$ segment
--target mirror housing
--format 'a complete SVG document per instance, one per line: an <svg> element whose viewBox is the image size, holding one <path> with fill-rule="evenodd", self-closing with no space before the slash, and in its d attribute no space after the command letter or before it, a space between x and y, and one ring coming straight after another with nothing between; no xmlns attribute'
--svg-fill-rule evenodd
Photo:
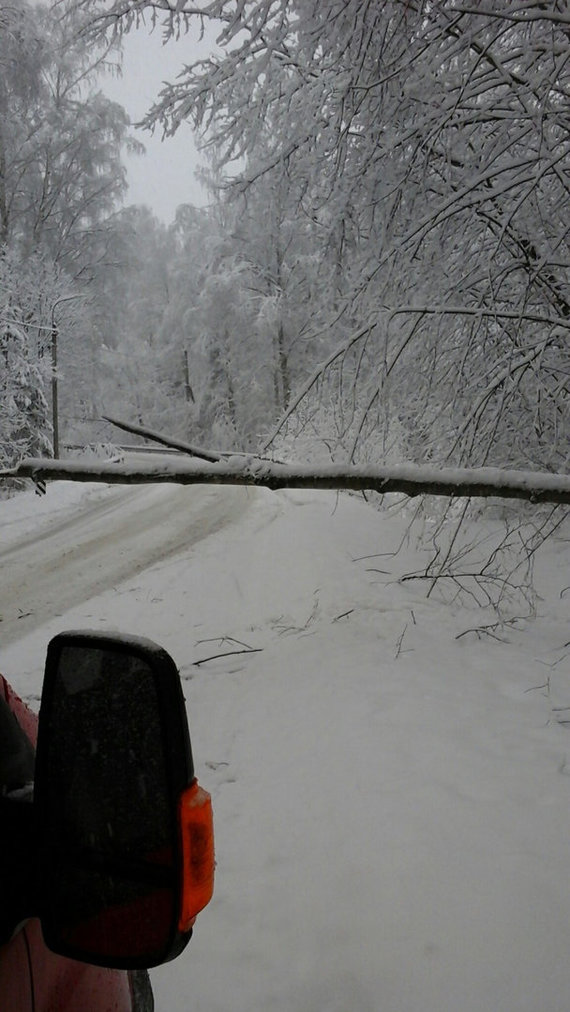
<svg viewBox="0 0 570 1012"><path fill-rule="evenodd" d="M39 720L34 796L38 849L40 916L46 945L58 954L93 964L127 969L159 965L177 956L188 942L196 914L208 903L213 891L214 859L211 801L195 780L185 705L176 665L165 650L148 640L89 632L61 633L49 643Z"/></svg>

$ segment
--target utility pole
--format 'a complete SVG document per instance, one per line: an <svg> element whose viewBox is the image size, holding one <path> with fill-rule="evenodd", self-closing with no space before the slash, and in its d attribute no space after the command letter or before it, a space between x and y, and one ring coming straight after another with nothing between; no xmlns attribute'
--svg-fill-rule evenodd
<svg viewBox="0 0 570 1012"><path fill-rule="evenodd" d="M58 381L57 376L58 328L55 319L55 304L52 311L51 350L51 356L52 376L51 383L52 405L53 452L54 458L59 458L59 428L58 405Z"/></svg>
<svg viewBox="0 0 570 1012"><path fill-rule="evenodd" d="M63 303L82 298L82 294L75 294L58 298L52 307L51 316L51 361L52 375L51 384L52 406L53 450L54 458L59 458L59 424L58 395L58 377L57 373L58 359L58 348L59 328L56 321L56 308Z"/></svg>

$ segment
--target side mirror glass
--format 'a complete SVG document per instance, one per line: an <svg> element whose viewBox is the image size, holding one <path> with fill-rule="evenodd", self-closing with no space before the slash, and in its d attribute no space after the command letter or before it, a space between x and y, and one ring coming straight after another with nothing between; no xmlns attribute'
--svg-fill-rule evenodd
<svg viewBox="0 0 570 1012"><path fill-rule="evenodd" d="M213 837L210 798L195 782L185 706L177 670L169 655L150 641L91 633L63 633L51 641L48 650L39 722L34 801L37 815L42 925L46 944L54 951L83 961L113 967L153 966L175 957L187 944L195 915L209 900L213 887Z"/></svg>

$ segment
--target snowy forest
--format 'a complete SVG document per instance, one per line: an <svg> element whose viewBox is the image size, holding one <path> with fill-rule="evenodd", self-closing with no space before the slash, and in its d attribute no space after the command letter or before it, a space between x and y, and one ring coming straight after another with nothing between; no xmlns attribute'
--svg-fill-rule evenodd
<svg viewBox="0 0 570 1012"><path fill-rule="evenodd" d="M303 461L329 460L354 464L404 461L466 467L490 466L567 473L569 438L570 15L566 0L180 0L56 0L50 4L5 0L0 5L0 462L5 468L28 456L62 454L64 446L103 443L114 437L101 415L115 415L212 448L276 452ZM180 206L168 227L143 206L129 206L123 153L137 148L125 110L104 96L104 76L118 71L124 37L145 24L168 41L215 27L218 41L212 54L186 66L158 95L144 122L168 139L182 122L191 122L205 158L209 207Z"/></svg>

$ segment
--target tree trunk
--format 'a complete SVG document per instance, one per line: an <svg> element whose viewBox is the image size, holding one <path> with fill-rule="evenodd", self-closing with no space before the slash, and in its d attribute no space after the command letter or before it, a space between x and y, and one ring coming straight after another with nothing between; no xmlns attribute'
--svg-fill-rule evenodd
<svg viewBox="0 0 570 1012"><path fill-rule="evenodd" d="M46 459L27 459L13 469L0 471L0 479L29 478L35 481L68 480L125 484L164 483L191 484L206 483L261 486L274 490L286 488L343 489L354 491L374 491L381 494L398 492L413 497L424 494L454 498L478 497L526 500L534 504L550 503L570 505L570 475L504 470L493 468L465 469L441 469L411 465L363 468L332 465L318 467L274 464L252 456L237 455L222 463L195 463L178 459L150 461L146 464L115 463L107 461L88 466L78 461L63 462Z"/></svg>

